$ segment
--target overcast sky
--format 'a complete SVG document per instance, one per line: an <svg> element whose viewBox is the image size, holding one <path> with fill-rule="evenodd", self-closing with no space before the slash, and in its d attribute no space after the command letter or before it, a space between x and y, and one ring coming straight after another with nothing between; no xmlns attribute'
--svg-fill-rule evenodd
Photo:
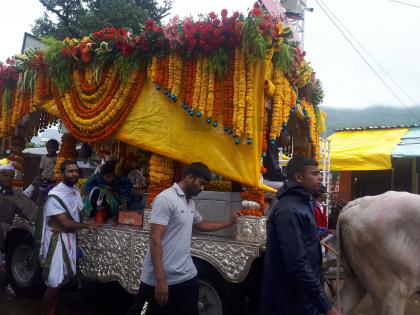
<svg viewBox="0 0 420 315"><path fill-rule="evenodd" d="M420 63L419 59L420 43L420 8L409 7L387 0L363 0L343 1L323 0L333 12L377 60L416 103L420 105ZM313 7L315 11L306 13L305 37L305 49L307 53L307 60L311 62L313 67L322 81L326 94L323 105L335 107L350 107L359 108L375 105L393 105L402 107L396 99L385 87L341 35L314 0L308 0L308 6ZM0 5L0 37L2 41L0 48L0 60L4 61L7 57L20 52L24 31L29 32L34 19L42 15L43 9L38 0L1 0ZM237 10L244 12L253 5L253 1L241 0L220 0L204 1L176 0L171 13L183 16L220 10L226 8L231 12ZM400 91L393 87L406 105L413 105L413 102ZM400 0L405 2L420 6L420 0ZM380 75L392 85L381 71Z"/></svg>

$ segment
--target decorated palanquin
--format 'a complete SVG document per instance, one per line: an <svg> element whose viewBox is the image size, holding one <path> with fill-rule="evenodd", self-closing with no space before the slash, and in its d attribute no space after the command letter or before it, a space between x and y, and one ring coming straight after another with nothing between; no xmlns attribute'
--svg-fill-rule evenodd
<svg viewBox="0 0 420 315"><path fill-rule="evenodd" d="M30 49L0 65L0 135L2 149L11 148L13 136L19 136L19 129L24 130L23 135L27 139L60 120L74 139L67 139L74 148L76 141L97 145L106 141L116 141L153 153L150 163L155 182L151 187L162 181L160 175L171 182L171 171L164 172L171 164L164 158L186 163L201 161L207 164L213 172L244 185L262 189L261 174L265 172L261 161L267 150L267 141L276 142L282 129L288 127L295 141L293 151L319 159L319 132L323 124L323 117L318 107L323 97L321 85L286 23L280 18L273 17L256 3L246 16L235 12L231 15L224 9L219 15L212 12L196 20L173 18L164 27L148 19L141 34L134 34L128 29L106 28L80 39L55 40L51 38L43 39L48 49Z"/></svg>

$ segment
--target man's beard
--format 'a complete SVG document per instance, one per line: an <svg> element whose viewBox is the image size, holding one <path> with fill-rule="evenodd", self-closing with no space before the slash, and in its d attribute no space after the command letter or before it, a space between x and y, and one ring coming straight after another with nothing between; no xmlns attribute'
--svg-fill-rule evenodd
<svg viewBox="0 0 420 315"><path fill-rule="evenodd" d="M195 197L201 193L201 190L195 190L191 188L189 188L188 187L187 192L190 197Z"/></svg>
<svg viewBox="0 0 420 315"><path fill-rule="evenodd" d="M64 184L65 184L70 187L74 186L78 181L78 178L75 179L71 178L63 178L63 180Z"/></svg>

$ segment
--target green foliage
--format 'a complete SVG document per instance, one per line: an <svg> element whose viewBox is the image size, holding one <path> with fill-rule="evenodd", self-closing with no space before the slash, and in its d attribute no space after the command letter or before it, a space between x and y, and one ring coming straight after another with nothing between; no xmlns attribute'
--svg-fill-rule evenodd
<svg viewBox="0 0 420 315"><path fill-rule="evenodd" d="M278 50L275 51L272 58L272 62L275 69L278 70L282 71L284 73L289 73L291 72L294 55L295 51L294 52L294 47L287 42L283 42Z"/></svg>
<svg viewBox="0 0 420 315"><path fill-rule="evenodd" d="M248 18L244 20L244 25L242 31L242 47L249 47L246 51L246 56L250 61L262 60L265 58L268 48L269 44L267 40L259 30L259 24L256 18Z"/></svg>
<svg viewBox="0 0 420 315"><path fill-rule="evenodd" d="M22 54L18 54L14 56L15 66L20 70L18 84L18 88L22 91L33 94L35 91L35 84L37 77L38 72L36 68L30 66L30 63L27 61L34 61L38 49L34 48L29 48Z"/></svg>
<svg viewBox="0 0 420 315"><path fill-rule="evenodd" d="M222 78L227 73L229 66L230 55L227 49L221 47L209 55L209 70L214 72L217 77Z"/></svg>
<svg viewBox="0 0 420 315"><path fill-rule="evenodd" d="M7 113L10 108L13 96L12 88L8 87L6 87L4 92L3 95L2 102L4 107L6 108L7 111Z"/></svg>
<svg viewBox="0 0 420 315"><path fill-rule="evenodd" d="M164 0L160 7L155 0L48 0L39 0L44 6L46 11L43 16L35 20L32 31L35 36L44 37L50 36L59 39L70 37L82 38L86 34L92 33L106 27L114 27L118 28L125 27L132 29L136 33L140 32L141 25L148 17L158 21L167 15L172 7L172 0Z"/></svg>
<svg viewBox="0 0 420 315"><path fill-rule="evenodd" d="M49 73L51 77L53 82L59 89L62 92L66 91L70 86L72 82L72 65L73 61L71 57L64 58L62 54L62 49L66 46L63 42L50 37L48 38L44 38L43 42L50 47L45 52L43 56L45 62L48 66Z"/></svg>

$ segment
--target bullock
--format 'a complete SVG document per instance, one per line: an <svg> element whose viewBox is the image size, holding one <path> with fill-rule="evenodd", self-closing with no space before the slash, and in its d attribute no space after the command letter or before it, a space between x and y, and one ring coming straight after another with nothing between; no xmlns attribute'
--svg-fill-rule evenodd
<svg viewBox="0 0 420 315"><path fill-rule="evenodd" d="M338 243L340 250L339 262L341 260L345 275L344 285L340 292L338 304L344 315L350 314L367 293L371 296L378 315L403 315L407 298L420 289L420 196L404 192L397 192L391 191L381 195L365 197L350 202L343 210L339 217L337 224Z"/></svg>

